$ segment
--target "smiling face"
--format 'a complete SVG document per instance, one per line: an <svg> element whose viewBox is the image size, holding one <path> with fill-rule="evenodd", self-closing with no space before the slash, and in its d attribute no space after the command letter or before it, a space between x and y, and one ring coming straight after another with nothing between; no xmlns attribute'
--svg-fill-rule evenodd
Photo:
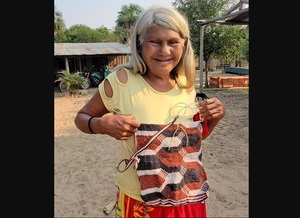
<svg viewBox="0 0 300 218"><path fill-rule="evenodd" d="M181 58L183 52L184 44L184 39L181 38L178 33L172 30L159 27L152 27L149 28L143 41L141 45L141 55L145 62L148 67L147 72L149 74L153 74L159 76L169 75L172 70L179 62Z"/></svg>

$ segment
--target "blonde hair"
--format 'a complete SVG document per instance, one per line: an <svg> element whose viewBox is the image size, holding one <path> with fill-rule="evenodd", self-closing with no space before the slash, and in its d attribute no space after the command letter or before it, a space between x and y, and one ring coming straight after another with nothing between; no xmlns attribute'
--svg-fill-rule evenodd
<svg viewBox="0 0 300 218"><path fill-rule="evenodd" d="M146 73L147 67L144 61L139 52L139 48L141 41L146 36L147 30L151 27L161 27L166 28L172 30L176 32L185 40L184 45L183 53L181 59L177 65L172 71L171 74L176 80L179 87L184 88L190 88L194 86L195 76L195 65L194 52L191 44L190 37L189 25L187 20L179 11L174 8L165 6L160 6L154 5L148 9L143 12L139 17L135 24L131 38L131 58L127 63L116 66L115 71L124 67L130 69L134 74L137 73L142 74ZM185 76L187 81L181 81L178 76Z"/></svg>

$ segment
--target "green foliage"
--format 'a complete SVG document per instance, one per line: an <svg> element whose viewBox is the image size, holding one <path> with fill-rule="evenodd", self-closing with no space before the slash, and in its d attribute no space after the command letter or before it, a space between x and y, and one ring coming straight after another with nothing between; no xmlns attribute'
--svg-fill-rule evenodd
<svg viewBox="0 0 300 218"><path fill-rule="evenodd" d="M56 6L54 9L54 37L58 36L62 32L66 29L64 21L62 17L63 17L62 13L56 9Z"/></svg>
<svg viewBox="0 0 300 218"><path fill-rule="evenodd" d="M97 31L93 30L89 27L85 25L79 24L78 24L70 27L65 33L68 40L68 42L75 43L81 43L98 42L98 40L100 37L100 33Z"/></svg>
<svg viewBox="0 0 300 218"><path fill-rule="evenodd" d="M62 31L61 31L56 34L54 38L54 42L57 43L59 43L68 42L66 34L66 30Z"/></svg>
<svg viewBox="0 0 300 218"><path fill-rule="evenodd" d="M100 27L95 29L91 29L91 28L85 25L79 24L75 24L77 25L72 25L70 28L65 30L58 33L54 39L54 42L59 43L87 43L108 42L120 42L122 41L121 32L112 32L107 28L103 26Z"/></svg>
<svg viewBox="0 0 300 218"><path fill-rule="evenodd" d="M247 61L249 56L248 43L248 28L238 25L231 26L225 25L221 25L214 23L210 23L204 26L203 51L203 59L205 63L205 86L208 87L208 62L213 58L226 62L239 61L245 58ZM195 54L199 57L200 49L199 47L200 43L200 29L199 20L208 20L219 17L225 14L231 6L236 4L239 0L176 0L172 5L174 6L186 16L189 22L191 34L191 39Z"/></svg>
<svg viewBox="0 0 300 218"><path fill-rule="evenodd" d="M199 55L200 35L200 29L199 22L196 20L207 20L220 16L224 13L229 0L209 0L211 1L203 0L174 0L176 1L172 4L186 16L189 22L191 34L191 39L195 52L196 55ZM205 53L203 58L209 60L209 56L205 57ZM204 44L204 49L203 49L205 52L207 44ZM204 39L207 39L206 32L204 34ZM223 42L219 42L220 44ZM216 35L215 38L217 37Z"/></svg>
<svg viewBox="0 0 300 218"><path fill-rule="evenodd" d="M241 48L242 46L242 52L241 59L246 60L249 62L249 26L247 26L242 33L242 37L243 37Z"/></svg>
<svg viewBox="0 0 300 218"><path fill-rule="evenodd" d="M130 43L130 37L132 29L136 21L140 14L143 10L138 4L135 4L129 3L129 5L122 5L121 10L121 11L117 13L119 14L116 21L116 27L122 35L121 36L124 42Z"/></svg>
<svg viewBox="0 0 300 218"><path fill-rule="evenodd" d="M85 78L79 73L81 72L71 73L68 71L65 70L57 72L62 75L54 82L59 81L65 83L67 88L67 92L71 95L77 94L79 89L81 88L85 80Z"/></svg>
<svg viewBox="0 0 300 218"><path fill-rule="evenodd" d="M98 31L98 36L100 41L98 42L121 42L121 35L123 34L119 33L119 34L114 31L112 32L106 27L102 26L98 28L96 28L97 33Z"/></svg>
<svg viewBox="0 0 300 218"><path fill-rule="evenodd" d="M207 26L204 38L206 48L204 56L205 61L211 54L215 58L227 63L229 63L246 58L245 52L248 45L248 28L243 28L245 27L239 25L229 26L223 25L211 24Z"/></svg>
<svg viewBox="0 0 300 218"><path fill-rule="evenodd" d="M119 42L125 44L130 44L129 40L132 28L139 15L144 10L139 5L130 3L129 5L123 5L120 12L118 12L118 17L116 21L116 27L112 31L103 26L95 29L80 24L74 25L67 29L64 26L62 15L59 11L55 10L54 31L54 42L86 43L93 42ZM231 62L234 60L249 60L249 50L248 29L240 26L229 26L210 23L211 24L205 25L204 32L203 58L206 64L211 58L215 58L225 62ZM200 47L200 29L198 20L207 20L218 17L226 13L230 7L238 2L238 0L176 0L171 4L185 15L189 22L191 34L191 39L194 49L195 55L199 57Z"/></svg>
<svg viewBox="0 0 300 218"><path fill-rule="evenodd" d="M215 23L211 23L204 26L203 57L204 61L206 62L212 57L230 62L237 59L248 59L248 29L239 25L230 26L226 25L220 25ZM198 20L209 20L224 15L232 5L237 3L239 1L225 0L175 0L173 5L186 16L189 22L191 34L191 39L195 52L196 56L198 56L200 51L199 44L200 46L200 28Z"/></svg>
<svg viewBox="0 0 300 218"><path fill-rule="evenodd" d="M99 28L93 29L85 25L79 24L74 25L67 29L65 27L61 12L55 10L54 29L54 42L59 43L76 43L109 42L130 43L129 41L132 28L139 15L143 10L139 5L130 3L129 5L123 5L116 21L116 26L114 30L110 30L102 25Z"/></svg>

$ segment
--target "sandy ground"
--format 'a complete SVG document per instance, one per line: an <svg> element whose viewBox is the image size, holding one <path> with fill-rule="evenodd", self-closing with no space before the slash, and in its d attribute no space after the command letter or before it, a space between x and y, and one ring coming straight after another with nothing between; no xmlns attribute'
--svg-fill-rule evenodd
<svg viewBox="0 0 300 218"><path fill-rule="evenodd" d="M88 100L97 88L85 90L77 97L66 96L55 89L54 109L55 115L55 128L54 133L55 159L54 163L55 177L55 194L54 210L55 217L114 217L114 210L108 216L103 213L102 209L114 199L116 167L120 159L118 145L118 141L106 135L91 135L80 132L74 125L74 119L77 112ZM203 155L202 159L210 185L210 195L207 201L208 217L249 217L249 174L249 151L248 92L248 88L239 89L203 89L209 97L217 97L225 103L228 112L209 137L203 141Z"/></svg>

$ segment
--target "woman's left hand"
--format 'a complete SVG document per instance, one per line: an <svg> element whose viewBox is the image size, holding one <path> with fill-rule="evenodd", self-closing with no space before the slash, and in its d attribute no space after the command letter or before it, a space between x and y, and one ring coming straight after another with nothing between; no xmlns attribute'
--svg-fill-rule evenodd
<svg viewBox="0 0 300 218"><path fill-rule="evenodd" d="M225 107L223 102L216 98L210 98L198 102L198 106L200 114L200 118L205 118L208 120L217 119L221 119L225 114Z"/></svg>

